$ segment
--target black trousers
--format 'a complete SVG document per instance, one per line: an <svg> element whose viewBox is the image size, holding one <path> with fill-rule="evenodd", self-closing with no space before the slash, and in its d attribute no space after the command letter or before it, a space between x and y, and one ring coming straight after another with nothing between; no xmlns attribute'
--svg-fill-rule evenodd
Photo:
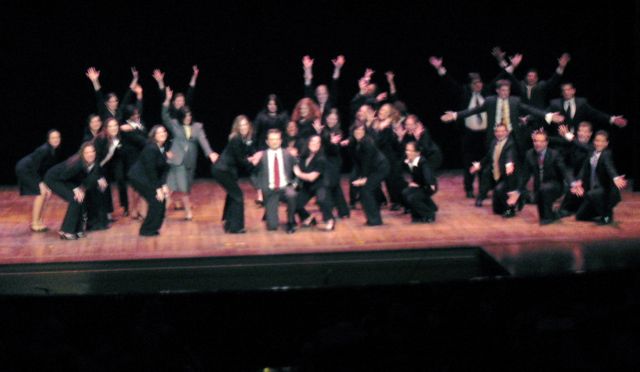
<svg viewBox="0 0 640 372"><path fill-rule="evenodd" d="M234 232L244 229L244 200L243 193L238 183L238 179L232 172L216 170L214 169L212 173L214 178L224 189L227 193L225 201L222 219L224 222L224 227L225 231Z"/></svg>
<svg viewBox="0 0 640 372"><path fill-rule="evenodd" d="M570 192L566 192L562 202L561 205L560 209L573 213L576 213L578 210L583 201L583 199L577 196L569 191Z"/></svg>
<svg viewBox="0 0 640 372"><path fill-rule="evenodd" d="M535 190L535 194L537 207L540 219L553 219L554 215L552 209L553 203L561 196L563 191L563 187L562 183L555 181L548 181L540 184L537 190Z"/></svg>
<svg viewBox="0 0 640 372"><path fill-rule="evenodd" d="M129 208L127 188L127 175L130 165L125 159L120 158L112 161L115 161L110 167L112 171L113 177L116 183L118 190L119 204L123 209L128 210ZM112 210L113 212L113 205Z"/></svg>
<svg viewBox="0 0 640 372"><path fill-rule="evenodd" d="M486 167L481 173L479 194L478 199L486 199L489 190L493 189L492 202L492 209L495 214L501 214L511 207L507 204L508 192L517 190L517 175L513 174L509 176L503 176L496 181L493 177L492 169Z"/></svg>
<svg viewBox="0 0 640 372"><path fill-rule="evenodd" d="M364 186L360 187L360 199L368 224L373 225L378 225L382 224L382 220L380 212L380 203L377 196L380 192L381 182L386 178L389 173L389 163L386 161L372 173L368 175L367 180Z"/></svg>
<svg viewBox="0 0 640 372"><path fill-rule="evenodd" d="M412 220L416 220L430 217L434 217L437 210L437 206L433 201L431 197L432 193L420 187L406 187L402 192L403 200L405 204L411 211Z"/></svg>
<svg viewBox="0 0 640 372"><path fill-rule="evenodd" d="M596 188L586 192L580 205L576 213L576 219L584 221L590 220L596 217L611 217L613 213L613 209L617 203L609 200L609 192L601 188Z"/></svg>
<svg viewBox="0 0 640 372"><path fill-rule="evenodd" d="M158 234L164 219L165 213L165 201L160 202L156 198L156 189L150 187L145 183L141 183L131 178L130 182L133 187L145 200L148 204L148 210L147 215L140 228L140 235L146 236Z"/></svg>
<svg viewBox="0 0 640 372"><path fill-rule="evenodd" d="M329 188L329 193L333 202L334 207L337 208L338 216L342 217L346 217L350 215L350 211L340 184L338 179L338 183L330 187Z"/></svg>
<svg viewBox="0 0 640 372"><path fill-rule="evenodd" d="M73 190L75 186L71 184L59 181L45 180L47 185L52 191L54 193L69 203L61 228L62 232L74 234L78 232L82 231L82 223L83 205L74 200L74 194Z"/></svg>
<svg viewBox="0 0 640 372"><path fill-rule="evenodd" d="M476 174L472 174L468 171L473 162L481 160L486 153L486 143L485 139L486 135L486 130L477 131L473 131L465 127L463 130L462 139L462 157L464 176L464 190L467 192L473 192L473 185ZM478 179L480 179L480 175L478 173Z"/></svg>
<svg viewBox="0 0 640 372"><path fill-rule="evenodd" d="M109 185L104 192L101 191L97 188L92 188L86 192L85 202L88 220L87 225L88 229L95 228L106 228L109 222L106 214L112 212L111 186Z"/></svg>
<svg viewBox="0 0 640 372"><path fill-rule="evenodd" d="M392 204L398 204L402 203L402 192L405 187L407 187L407 182L404 180L402 172L402 165L399 159L392 157L386 157L389 162L389 172L384 181L389 195L389 198Z"/></svg>
<svg viewBox="0 0 640 372"><path fill-rule="evenodd" d="M310 215L305 208L306 205L312 197L316 196L316 201L319 206L323 216L323 221L327 222L333 218L332 210L333 206L331 195L328 188L324 187L319 187L312 189L304 187L298 191L296 202L296 212L302 221L308 218Z"/></svg>

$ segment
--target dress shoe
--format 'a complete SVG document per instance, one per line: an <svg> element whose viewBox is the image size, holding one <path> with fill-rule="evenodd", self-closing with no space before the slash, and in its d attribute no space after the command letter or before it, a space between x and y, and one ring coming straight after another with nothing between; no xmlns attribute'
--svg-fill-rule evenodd
<svg viewBox="0 0 640 372"><path fill-rule="evenodd" d="M60 231L59 234L61 240L77 240L78 238L79 237L75 234L67 233L66 232Z"/></svg>
<svg viewBox="0 0 640 372"><path fill-rule="evenodd" d="M123 213L123 217L127 217L129 216L129 212L128 209L125 209Z"/></svg>
<svg viewBox="0 0 640 372"><path fill-rule="evenodd" d="M87 236L85 232L81 231L76 233L77 238L86 238Z"/></svg>
<svg viewBox="0 0 640 372"><path fill-rule="evenodd" d="M505 218L510 218L515 217L516 213L514 209L510 208L511 209L508 209L501 215Z"/></svg>
<svg viewBox="0 0 640 372"><path fill-rule="evenodd" d="M330 219L332 220L327 221L325 225L322 229L322 230L327 231L331 231L335 230L335 227L336 223L335 219Z"/></svg>
<svg viewBox="0 0 640 372"><path fill-rule="evenodd" d="M390 208L391 211L398 211L402 208L400 204L396 203L392 203L391 207Z"/></svg>
<svg viewBox="0 0 640 372"><path fill-rule="evenodd" d="M380 226L383 224L380 220L380 222L372 222L368 221L364 224L367 226Z"/></svg>
<svg viewBox="0 0 640 372"><path fill-rule="evenodd" d="M306 220L302 222L301 226L304 228L309 228L307 227L315 226L317 225L317 221L316 221L315 217L311 217L311 218Z"/></svg>
<svg viewBox="0 0 640 372"><path fill-rule="evenodd" d="M602 216L597 219L596 224L601 225L608 225L613 223L613 217L611 216Z"/></svg>
<svg viewBox="0 0 640 372"><path fill-rule="evenodd" d="M572 215L573 213L565 209L560 209L557 211L557 215L560 217L558 218L564 218Z"/></svg>
<svg viewBox="0 0 640 372"><path fill-rule="evenodd" d="M472 199L476 197L475 196L473 192L474 191L466 191L466 198Z"/></svg>
<svg viewBox="0 0 640 372"><path fill-rule="evenodd" d="M481 199L477 199L475 203L475 206L478 207L482 207L483 200Z"/></svg>
<svg viewBox="0 0 640 372"><path fill-rule="evenodd" d="M295 224L293 223L287 223L286 232L288 234L292 234L296 231Z"/></svg>
<svg viewBox="0 0 640 372"><path fill-rule="evenodd" d="M160 235L158 231L153 231L155 232L140 232L140 236L151 237L158 236Z"/></svg>
<svg viewBox="0 0 640 372"><path fill-rule="evenodd" d="M246 229L242 228L243 229L235 230L225 230L227 233L232 234L242 234L246 233Z"/></svg>
<svg viewBox="0 0 640 372"><path fill-rule="evenodd" d="M539 223L542 226L552 224L557 220L553 218L551 219L541 219Z"/></svg>

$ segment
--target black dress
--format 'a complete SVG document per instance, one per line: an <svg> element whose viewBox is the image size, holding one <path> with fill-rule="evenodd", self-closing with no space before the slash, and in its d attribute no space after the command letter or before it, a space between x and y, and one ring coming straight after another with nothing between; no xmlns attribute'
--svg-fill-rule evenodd
<svg viewBox="0 0 640 372"><path fill-rule="evenodd" d="M333 218L332 212L333 206L331 195L329 191L330 178L328 175L328 162L326 158L322 153L318 153L309 160L308 157L300 160L299 164L300 170L305 173L317 172L321 175L313 182L303 181L297 195L296 206L296 212L299 216L301 220L307 219L310 215L305 208L306 205L311 198L315 196L322 212L323 216L323 221L327 222Z"/></svg>
<svg viewBox="0 0 640 372"><path fill-rule="evenodd" d="M262 150L267 148L266 141L265 143L267 134L270 129L278 129L284 134L286 126L289 120L289 115L285 112L280 112L273 116L268 114L266 109L259 112L254 121L254 126L256 129L257 147Z"/></svg>
<svg viewBox="0 0 640 372"><path fill-rule="evenodd" d="M20 195L40 195L39 183L42 182L45 174L50 168L58 162L58 157L55 149L49 143L45 143L37 148L35 151L18 161L15 169L20 191Z"/></svg>

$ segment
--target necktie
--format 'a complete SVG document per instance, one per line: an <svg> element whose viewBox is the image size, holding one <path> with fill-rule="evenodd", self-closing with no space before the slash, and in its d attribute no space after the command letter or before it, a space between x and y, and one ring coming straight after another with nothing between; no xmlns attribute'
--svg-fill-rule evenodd
<svg viewBox="0 0 640 372"><path fill-rule="evenodd" d="M596 152L594 152L594 153L590 160L591 169L590 176L590 189L594 189L596 185L596 170L598 159L598 155L600 155Z"/></svg>
<svg viewBox="0 0 640 372"><path fill-rule="evenodd" d="M493 176L495 181L499 181L501 173L499 161L502 149L503 149L504 143L507 141L503 140L502 140L497 142L495 148L493 156Z"/></svg>
<svg viewBox="0 0 640 372"><path fill-rule="evenodd" d="M280 176L279 163L278 159L277 152L274 152L273 170L274 178L274 189L277 190L280 188Z"/></svg>
<svg viewBox="0 0 640 372"><path fill-rule="evenodd" d="M527 99L530 100L531 100L532 91L533 87L528 85L527 86Z"/></svg>
<svg viewBox="0 0 640 372"><path fill-rule="evenodd" d="M184 126L185 135L186 139L190 139L191 135L191 129L190 125L184 125L183 128Z"/></svg>
<svg viewBox="0 0 640 372"><path fill-rule="evenodd" d="M540 152L538 157L539 175L541 181L543 178L544 160L544 152Z"/></svg>
<svg viewBox="0 0 640 372"><path fill-rule="evenodd" d="M502 114L501 123L505 125L506 125L507 128L510 133L512 129L510 119L510 110L509 106L508 99L503 99L502 102Z"/></svg>

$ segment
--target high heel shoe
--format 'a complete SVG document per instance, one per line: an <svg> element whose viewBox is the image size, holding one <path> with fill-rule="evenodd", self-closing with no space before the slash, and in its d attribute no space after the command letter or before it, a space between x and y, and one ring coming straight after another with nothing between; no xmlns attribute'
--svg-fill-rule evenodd
<svg viewBox="0 0 640 372"><path fill-rule="evenodd" d="M314 216L310 220L308 219L304 221L303 222L301 225L302 227L307 228L312 226L316 226L317 224L317 222Z"/></svg>
<svg viewBox="0 0 640 372"><path fill-rule="evenodd" d="M59 234L61 240L77 240L78 238L79 237L75 234L67 233L66 232L60 231Z"/></svg>
<svg viewBox="0 0 640 372"><path fill-rule="evenodd" d="M335 230L335 227L336 223L335 219L332 219L328 221L323 228L324 231L331 231Z"/></svg>
<svg viewBox="0 0 640 372"><path fill-rule="evenodd" d="M30 229L31 229L32 232L40 233L41 232L46 232L48 231L48 227L46 226L37 226L31 225Z"/></svg>

